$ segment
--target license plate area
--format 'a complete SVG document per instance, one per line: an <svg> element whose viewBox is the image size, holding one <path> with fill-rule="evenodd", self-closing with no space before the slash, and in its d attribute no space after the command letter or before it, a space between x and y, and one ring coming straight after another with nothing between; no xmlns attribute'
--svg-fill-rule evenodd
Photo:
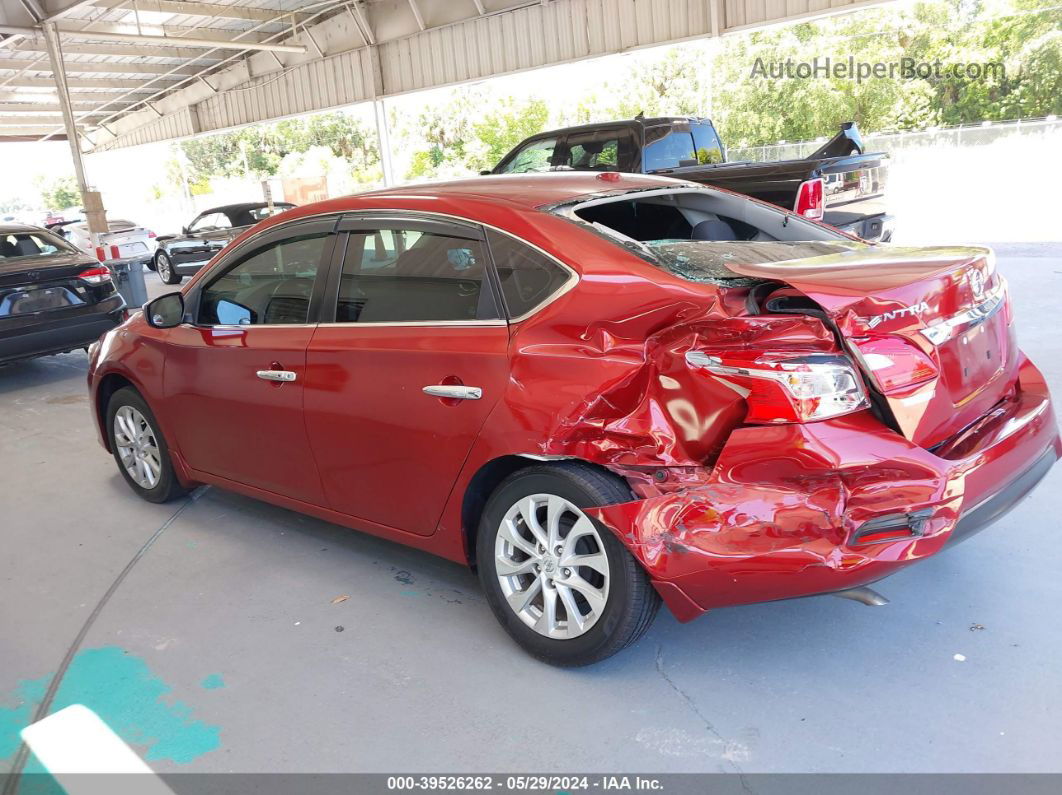
<svg viewBox="0 0 1062 795"><path fill-rule="evenodd" d="M0 300L0 316L13 316L30 314L83 305L85 301L68 287L62 286L47 287L16 290L6 294Z"/></svg>
<svg viewBox="0 0 1062 795"><path fill-rule="evenodd" d="M940 357L943 379L955 405L960 405L988 387L1004 368L1009 352L1008 328L1003 313L997 313L988 319L954 335L951 340L940 348Z"/></svg>

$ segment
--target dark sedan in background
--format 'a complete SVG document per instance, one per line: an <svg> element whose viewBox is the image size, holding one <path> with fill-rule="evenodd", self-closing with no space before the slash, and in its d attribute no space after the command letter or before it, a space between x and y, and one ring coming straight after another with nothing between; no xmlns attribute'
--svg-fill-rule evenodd
<svg viewBox="0 0 1062 795"><path fill-rule="evenodd" d="M157 239L158 245L154 260L154 266L160 277L166 284L179 284L184 276L194 274L227 244L246 229L264 219L295 207L292 203L275 202L271 205L263 202L226 205L205 210L183 229L180 236L161 236Z"/></svg>
<svg viewBox="0 0 1062 795"><path fill-rule="evenodd" d="M47 230L19 224L2 224L0 228L0 364L31 357L65 352L88 346L102 335L122 322L125 315L125 303L112 282L110 271L89 255Z"/></svg>

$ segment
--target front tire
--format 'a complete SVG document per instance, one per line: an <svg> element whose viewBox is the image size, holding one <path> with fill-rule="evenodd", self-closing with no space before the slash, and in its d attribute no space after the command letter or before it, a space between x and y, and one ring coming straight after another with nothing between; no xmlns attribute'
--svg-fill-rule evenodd
<svg viewBox="0 0 1062 795"><path fill-rule="evenodd" d="M180 284L182 280L182 276L176 272L168 255L163 251L159 251L155 258L155 269L162 281L167 284L174 285Z"/></svg>
<svg viewBox="0 0 1062 795"><path fill-rule="evenodd" d="M616 535L584 513L586 508L631 500L631 493L619 479L579 462L564 462L521 469L502 482L488 501L481 518L477 539L478 572L491 610L511 637L530 654L552 665L570 667L586 665L603 660L637 640L649 627L661 602L647 576Z"/></svg>
<svg viewBox="0 0 1062 795"><path fill-rule="evenodd" d="M106 413L107 430L112 454L124 479L138 496L152 503L164 503L184 495L189 491L178 482L170 457L168 447L157 422L147 403L135 389L126 387L115 391L108 403Z"/></svg>

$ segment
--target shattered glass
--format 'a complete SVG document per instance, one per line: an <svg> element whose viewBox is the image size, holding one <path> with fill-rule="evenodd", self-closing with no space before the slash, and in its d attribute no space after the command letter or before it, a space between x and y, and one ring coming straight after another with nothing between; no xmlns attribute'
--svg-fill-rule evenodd
<svg viewBox="0 0 1062 795"><path fill-rule="evenodd" d="M732 287L751 287L763 280L743 276L730 269L730 264L743 265L787 262L840 253L866 247L866 244L853 241L807 241L795 242L773 241L710 241L666 239L644 242L645 246L652 251L660 267L672 274L689 281Z"/></svg>

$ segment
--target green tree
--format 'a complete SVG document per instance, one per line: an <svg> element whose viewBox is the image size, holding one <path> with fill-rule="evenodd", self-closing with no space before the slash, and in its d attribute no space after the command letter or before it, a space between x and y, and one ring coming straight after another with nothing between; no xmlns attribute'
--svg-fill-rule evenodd
<svg viewBox="0 0 1062 795"><path fill-rule="evenodd" d="M346 160L353 175L375 169L380 162L374 132L358 119L347 114L336 112L242 128L234 132L202 137L181 142L180 146L188 162L188 179L196 185L211 177L230 176L249 176L262 177L275 176L286 156L305 152L315 147L327 147L336 158Z"/></svg>
<svg viewBox="0 0 1062 795"><path fill-rule="evenodd" d="M893 6L727 38L714 64L715 119L729 145L737 146L816 138L833 133L841 122L855 119L865 131L900 130L1059 114L1062 110L1062 14L1054 0L939 0L904 6ZM810 62L815 56L845 62L849 56L866 63L900 63L903 58L944 68L912 76L873 77L862 81L838 78L776 79L753 75L752 68L756 63ZM980 74L946 69L956 65L974 65ZM1003 64L1003 69L983 68L990 64Z"/></svg>
<svg viewBox="0 0 1062 795"><path fill-rule="evenodd" d="M75 178L67 176L58 178L47 182L39 179L37 186L41 196L42 203L49 209L58 210L70 207L81 206L81 195Z"/></svg>
<svg viewBox="0 0 1062 795"><path fill-rule="evenodd" d="M396 143L413 149L406 177L413 179L466 175L491 168L511 149L523 139L545 129L549 118L549 105L540 98L517 99L510 97L497 98L481 86L454 89L445 102L425 107L413 119L395 114L393 122Z"/></svg>

